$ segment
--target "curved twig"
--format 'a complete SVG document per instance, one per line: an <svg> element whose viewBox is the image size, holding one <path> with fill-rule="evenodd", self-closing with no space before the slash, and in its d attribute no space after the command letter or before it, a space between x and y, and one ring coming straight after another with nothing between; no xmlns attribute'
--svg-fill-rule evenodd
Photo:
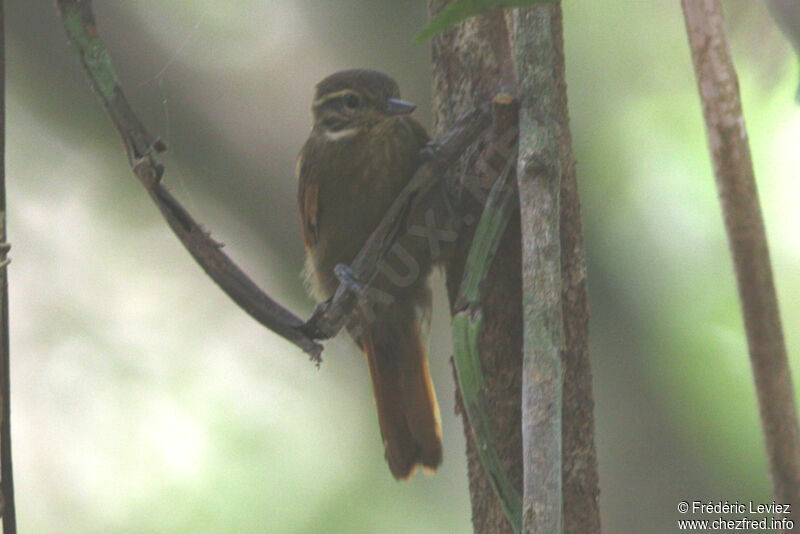
<svg viewBox="0 0 800 534"><path fill-rule="evenodd" d="M56 0L69 39L79 56L93 87L122 138L131 167L174 232L201 267L241 308L266 327L299 347L319 363L323 347L316 340L334 337L343 326L356 301L352 293L341 286L331 301L318 307L311 319L307 323L266 295L221 249L222 245L212 239L160 182L164 169L154 156L167 148L161 141L149 134L133 112L117 80L110 57L98 33L91 6L91 0ZM406 229L400 227L400 214L413 207L461 154L489 124L489 112L484 109L477 109L465 115L451 131L435 147L435 155L420 167L412 180L399 196L351 266L358 279L368 284L374 274L378 260L390 249L394 241Z"/></svg>

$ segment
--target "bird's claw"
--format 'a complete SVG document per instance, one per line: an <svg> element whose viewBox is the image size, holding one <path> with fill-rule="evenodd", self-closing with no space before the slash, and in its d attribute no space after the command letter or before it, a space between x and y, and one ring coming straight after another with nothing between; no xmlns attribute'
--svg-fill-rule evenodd
<svg viewBox="0 0 800 534"><path fill-rule="evenodd" d="M444 152L441 145L433 141L429 141L422 150L422 154L425 160L433 161L440 164L444 164Z"/></svg>
<svg viewBox="0 0 800 534"><path fill-rule="evenodd" d="M358 280L356 275L350 267L344 264L337 264L334 268L334 273L338 280L350 291L356 294L361 293L363 289L363 285Z"/></svg>

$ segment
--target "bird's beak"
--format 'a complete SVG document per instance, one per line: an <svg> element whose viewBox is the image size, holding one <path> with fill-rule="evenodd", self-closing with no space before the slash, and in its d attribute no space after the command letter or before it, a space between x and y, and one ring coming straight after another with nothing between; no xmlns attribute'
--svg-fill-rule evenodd
<svg viewBox="0 0 800 534"><path fill-rule="evenodd" d="M386 114L391 115L403 115L408 114L414 111L416 107L416 105L412 103L398 99L392 98L388 98L385 110Z"/></svg>

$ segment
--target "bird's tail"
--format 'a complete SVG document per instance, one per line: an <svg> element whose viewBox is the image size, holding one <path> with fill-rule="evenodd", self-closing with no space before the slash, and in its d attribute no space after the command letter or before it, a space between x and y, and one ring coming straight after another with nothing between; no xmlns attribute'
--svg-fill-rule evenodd
<svg viewBox="0 0 800 534"><path fill-rule="evenodd" d="M425 470L433 471L440 465L442 458L442 447L439 409L429 371L419 323L414 310L396 304L392 309L372 321L361 321L358 339L367 357L376 401L381 432L384 441L386 458L392 473L397 479L408 479L415 471L417 464L421 464Z"/></svg>

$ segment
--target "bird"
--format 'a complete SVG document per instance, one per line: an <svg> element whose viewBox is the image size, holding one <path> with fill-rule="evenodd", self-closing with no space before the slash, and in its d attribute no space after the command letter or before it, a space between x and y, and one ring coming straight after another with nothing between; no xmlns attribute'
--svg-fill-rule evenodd
<svg viewBox="0 0 800 534"><path fill-rule="evenodd" d="M401 99L397 82L384 73L367 69L353 69L332 73L317 84L312 105L313 127L297 158L298 201L306 259L304 272L308 291L319 303L331 299L340 282L335 273L337 265L349 265L398 195L424 160L424 151L430 140L425 128L410 115L416 106ZM412 276L392 276L393 269L386 266L369 286L382 297L371 303L359 302L347 326L349 334L367 358L386 459L393 476L401 481L410 478L420 464L426 472L434 472L442 460L442 438L439 408L427 361L424 334L431 304L431 295L427 280L433 262L423 249L423 244L407 239L401 243L407 265L410 258L413 263Z"/></svg>

